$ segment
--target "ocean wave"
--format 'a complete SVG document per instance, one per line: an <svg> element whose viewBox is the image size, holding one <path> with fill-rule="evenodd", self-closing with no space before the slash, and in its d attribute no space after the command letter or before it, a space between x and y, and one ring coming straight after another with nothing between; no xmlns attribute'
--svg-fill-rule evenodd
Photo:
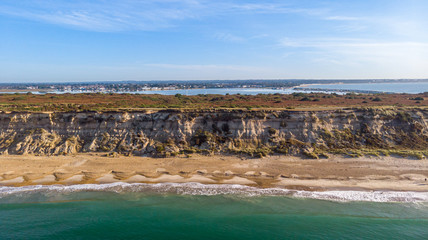
<svg viewBox="0 0 428 240"><path fill-rule="evenodd" d="M134 183L127 183L117 182L119 183L101 184L86 184L65 186L61 185L41 185L17 187L0 187L0 199L12 196L21 196L34 193L45 194L83 192L113 192L117 193L136 192L159 193L169 193L183 195L199 195L203 196L224 195L238 195L251 197L254 196L286 196L298 198L316 199L323 200L343 202L355 201L372 202L428 202L428 192L408 192L386 191L306 191L277 188L259 188L233 184L209 184L209 185L197 183L160 183L156 184Z"/></svg>

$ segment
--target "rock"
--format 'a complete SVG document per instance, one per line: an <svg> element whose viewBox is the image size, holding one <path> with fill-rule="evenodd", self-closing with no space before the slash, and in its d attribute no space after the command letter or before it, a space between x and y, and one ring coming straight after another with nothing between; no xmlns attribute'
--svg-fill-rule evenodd
<svg viewBox="0 0 428 240"><path fill-rule="evenodd" d="M24 112L0 113L0 154L64 155L85 152L114 152L121 155L176 156L179 152L208 154L221 153L232 153L246 156L261 157L274 153L296 155L304 152L309 153L315 158L325 156L316 152L316 148L348 149L375 148L387 149L393 147L397 149L403 148L428 149L428 126L425 121L428 117L427 110L416 109L368 109L346 110L300 111L295 112L271 110L263 112L257 111L227 110L196 110L191 112L171 111L121 112L28 113ZM423 154L415 154L416 158L424 158Z"/></svg>

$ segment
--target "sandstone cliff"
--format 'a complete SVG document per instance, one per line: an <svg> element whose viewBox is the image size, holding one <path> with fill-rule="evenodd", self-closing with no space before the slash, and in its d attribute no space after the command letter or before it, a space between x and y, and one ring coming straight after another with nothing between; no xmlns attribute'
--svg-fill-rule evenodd
<svg viewBox="0 0 428 240"><path fill-rule="evenodd" d="M187 112L170 110L138 112L76 112L54 113L30 113L16 112L0 114L0 153L5 154L24 154L51 155L70 154L82 152L99 152L156 156L160 157L197 152L205 154L220 153L245 154L260 156L268 154L305 154L312 157L322 156L326 152L340 152L346 149L357 150L366 149L387 150L419 150L424 151L428 149L428 111L423 109L352 109L354 110L310 111L266 111L212 110Z"/></svg>

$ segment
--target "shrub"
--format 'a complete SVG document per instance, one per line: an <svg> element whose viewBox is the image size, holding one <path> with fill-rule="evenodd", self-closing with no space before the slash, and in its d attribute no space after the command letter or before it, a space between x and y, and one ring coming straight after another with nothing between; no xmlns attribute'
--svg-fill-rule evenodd
<svg viewBox="0 0 428 240"><path fill-rule="evenodd" d="M163 145L160 145L156 146L156 151L160 153L161 152L165 151L165 147Z"/></svg>
<svg viewBox="0 0 428 240"><path fill-rule="evenodd" d="M271 136L272 135L276 134L277 130L271 127L268 128L268 132Z"/></svg>
<svg viewBox="0 0 428 240"><path fill-rule="evenodd" d="M303 97L305 98L300 99L300 101L312 101L312 99L308 97Z"/></svg>

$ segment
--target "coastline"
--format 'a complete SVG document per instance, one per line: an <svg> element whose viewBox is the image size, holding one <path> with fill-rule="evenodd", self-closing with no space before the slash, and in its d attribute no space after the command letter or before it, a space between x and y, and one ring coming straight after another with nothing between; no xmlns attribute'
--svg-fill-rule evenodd
<svg viewBox="0 0 428 240"><path fill-rule="evenodd" d="M167 158L133 157L118 156L114 158L104 157L99 154L79 154L72 156L0 155L0 186L15 187L42 185L67 185L126 183L145 183L149 184L164 183L198 183L212 185L232 184L244 185L261 189L273 188L321 192L328 191L395 191L428 192L428 159L419 160L397 157L370 157L350 158L334 155L327 159L314 160L288 156L271 156L260 159L218 155L210 156L196 155L190 158L181 157Z"/></svg>

